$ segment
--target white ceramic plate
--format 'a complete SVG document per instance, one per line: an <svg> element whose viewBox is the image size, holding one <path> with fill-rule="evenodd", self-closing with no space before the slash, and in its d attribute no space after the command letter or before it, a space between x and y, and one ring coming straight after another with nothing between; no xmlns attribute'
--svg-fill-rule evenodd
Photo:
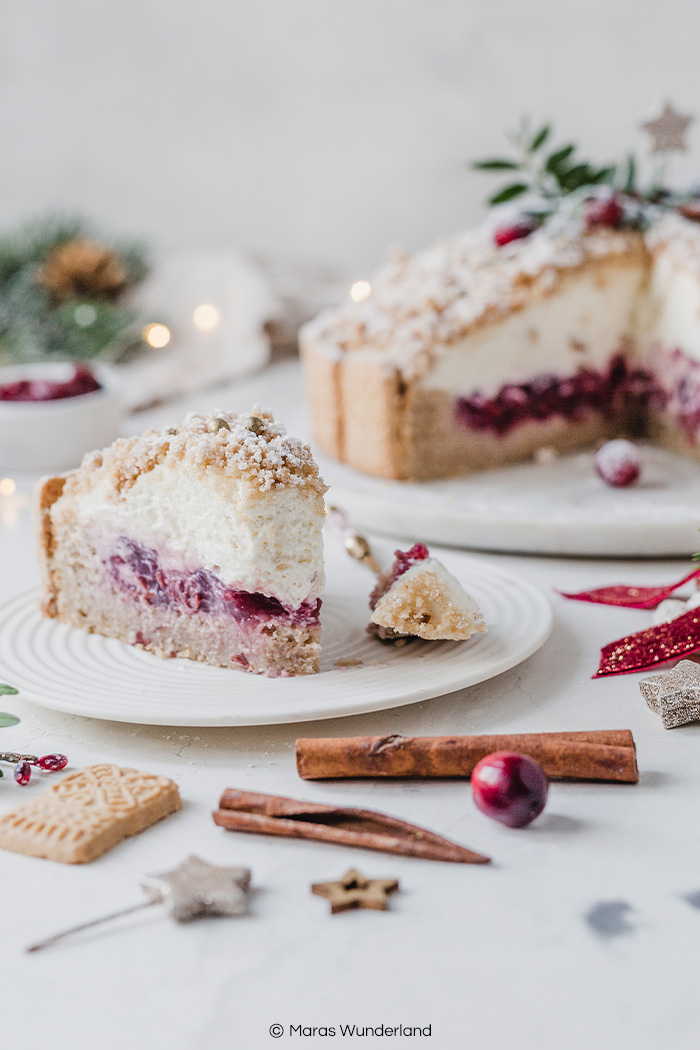
<svg viewBox="0 0 700 1050"><path fill-rule="evenodd" d="M423 483L389 481L366 476L324 457L317 456L322 475L331 488L328 499L342 508L359 528L418 538L425 542L478 549L543 554L640 557L687 556L700 549L700 465L658 447L639 443L644 467L639 484L624 490L607 487L594 472L592 451L581 452L557 458L552 463L528 463L484 472L477 475Z"/></svg>
<svg viewBox="0 0 700 1050"><path fill-rule="evenodd" d="M39 615L36 592L20 595L0 608L0 679L19 688L22 698L62 712L116 721L160 725L197 726L230 726L294 722L383 710L440 695L489 679L520 663L540 647L551 630L552 616L549 602L533 584L484 560L446 551L439 557L478 601L490 630L465 642L411 642L400 648L378 642L366 635L367 599L373 580L367 569L352 561L330 535L326 541L328 586L324 597L321 674L277 680L206 666L183 659L163 660L117 641L64 626ZM376 544L377 556L388 564L392 545ZM355 666L337 666L337 660L361 661Z"/></svg>

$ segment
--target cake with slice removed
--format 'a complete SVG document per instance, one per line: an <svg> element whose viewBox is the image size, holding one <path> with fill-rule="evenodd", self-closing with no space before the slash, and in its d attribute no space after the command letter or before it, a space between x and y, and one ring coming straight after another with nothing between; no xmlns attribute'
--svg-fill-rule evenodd
<svg viewBox="0 0 700 1050"><path fill-rule="evenodd" d="M422 544L415 544L408 552L396 551L393 566L381 573L370 597L371 616L368 631L383 640L394 640L407 637L417 637L429 640L466 640L476 633L485 633L487 629L477 604L456 579L437 559L431 557L428 548Z"/></svg>
<svg viewBox="0 0 700 1050"><path fill-rule="evenodd" d="M116 441L109 449L87 455L78 471L42 480L37 491L37 518L42 585L41 611L67 624L119 639L165 657L181 656L214 665L278 677L317 672L320 649L320 596L324 583L322 534L325 487L310 451L267 413L256 410L254 415L189 415L181 426Z"/></svg>
<svg viewBox="0 0 700 1050"><path fill-rule="evenodd" d="M468 473L524 460L546 447L563 452L624 435L652 437L663 445L700 460L700 194L604 186L586 164L570 169L571 179L593 180L559 196L551 184L556 164L552 157L542 175L551 192L529 198L529 208L507 220L499 212L478 228L450 237L411 255L397 255L372 278L368 298L325 311L301 330L300 341L316 441L322 451L364 473L404 481L422 481Z"/></svg>

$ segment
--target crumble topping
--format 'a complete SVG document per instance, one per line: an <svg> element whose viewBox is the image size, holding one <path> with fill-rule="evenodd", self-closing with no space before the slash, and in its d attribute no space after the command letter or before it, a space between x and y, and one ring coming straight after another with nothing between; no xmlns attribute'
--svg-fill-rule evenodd
<svg viewBox="0 0 700 1050"><path fill-rule="evenodd" d="M377 354L389 367L398 368L406 379L420 378L443 351L483 322L496 319L555 289L561 276L604 258L621 261L643 259L647 251L671 243L700 274L700 226L674 214L659 219L645 236L630 229L586 228L582 218L558 214L527 237L499 246L493 242L493 218L478 228L441 241L416 255L397 254L374 276L370 299L325 311L303 329L302 340L331 357L361 351Z"/></svg>
<svg viewBox="0 0 700 1050"><path fill-rule="evenodd" d="M180 463L189 470L201 474L214 470L228 477L245 479L260 492L287 486L307 488L322 497L327 488L321 478L310 449L298 439L287 434L283 425L275 420L270 412L255 407L250 414L228 413L220 410L204 415L190 413L179 427L148 431L137 437L118 440L107 449L90 453L84 457L79 474L88 477L98 471L105 471L112 475L116 488L120 491L130 488L139 476L164 463Z"/></svg>

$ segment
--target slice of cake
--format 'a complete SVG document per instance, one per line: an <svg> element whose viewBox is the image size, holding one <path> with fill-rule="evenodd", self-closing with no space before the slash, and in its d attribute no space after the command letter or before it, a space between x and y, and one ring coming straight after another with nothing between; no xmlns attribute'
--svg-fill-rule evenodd
<svg viewBox="0 0 700 1050"><path fill-rule="evenodd" d="M317 672L320 648L320 596L324 583L322 534L325 488L308 447L286 433L270 414L256 410L255 415L189 415L181 426L117 441L106 450L89 454L76 472L43 480L38 489L39 554L42 576L42 612L69 625L123 640L164 657L179 656L275 677Z"/></svg>
<svg viewBox="0 0 700 1050"><path fill-rule="evenodd" d="M408 552L396 550L394 564L380 575L370 597L371 616L368 631L383 640L393 640L400 637L417 637L429 640L466 640L476 633L485 633L487 628L475 601L437 559L431 557L425 544L415 544Z"/></svg>

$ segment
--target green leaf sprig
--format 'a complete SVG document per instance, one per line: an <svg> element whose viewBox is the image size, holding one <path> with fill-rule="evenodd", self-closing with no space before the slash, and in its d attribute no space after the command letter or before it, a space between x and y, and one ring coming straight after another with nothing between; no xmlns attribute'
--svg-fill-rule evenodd
<svg viewBox="0 0 700 1050"><path fill-rule="evenodd" d="M550 145L552 126L546 123L533 132L529 121L524 118L517 132L509 137L516 154L513 158L494 158L475 162L472 166L474 170L490 172L512 172L518 175L517 180L507 183L489 198L490 206L506 203L526 194L539 198L545 206L537 211L551 211L558 200L585 187L595 187L604 184L613 185L618 173L618 165L610 164L600 167L577 157L575 144L569 143L550 150L543 147ZM634 192L636 165L633 157L629 157L625 174L625 192Z"/></svg>

